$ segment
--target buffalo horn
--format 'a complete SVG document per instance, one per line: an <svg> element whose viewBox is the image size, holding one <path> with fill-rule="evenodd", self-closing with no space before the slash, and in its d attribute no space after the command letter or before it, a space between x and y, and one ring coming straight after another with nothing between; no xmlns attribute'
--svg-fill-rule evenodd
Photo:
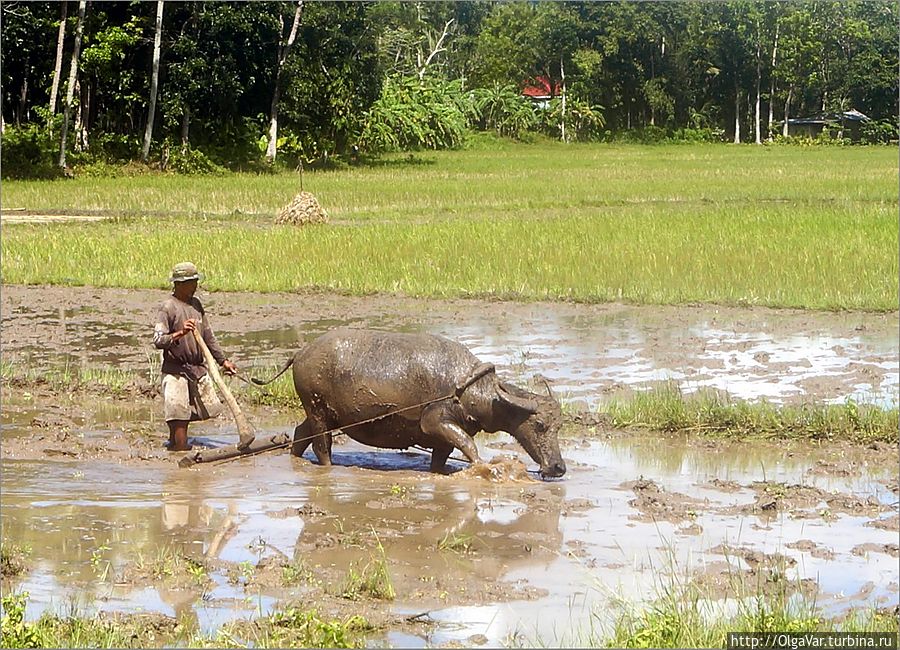
<svg viewBox="0 0 900 650"><path fill-rule="evenodd" d="M553 391L550 387L550 382L545 379L541 376L541 380L547 388L547 396L555 402L556 401L556 397L553 393Z"/></svg>
<svg viewBox="0 0 900 650"><path fill-rule="evenodd" d="M543 375L538 375L538 377L545 387L547 392L548 397L552 400L557 401L551 387L547 379Z"/></svg>
<svg viewBox="0 0 900 650"><path fill-rule="evenodd" d="M527 398L523 398L513 394L505 389L502 384L497 384L497 393L501 400L526 411L530 413L538 412L539 406L535 400Z"/></svg>

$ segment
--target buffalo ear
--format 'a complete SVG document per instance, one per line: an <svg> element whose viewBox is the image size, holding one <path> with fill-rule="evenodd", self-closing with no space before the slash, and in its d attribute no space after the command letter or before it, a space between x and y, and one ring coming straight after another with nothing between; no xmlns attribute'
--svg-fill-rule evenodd
<svg viewBox="0 0 900 650"><path fill-rule="evenodd" d="M502 382L498 382L496 389L498 397L506 403L524 410L529 413L536 413L539 409L539 404L533 399L520 397L507 390Z"/></svg>

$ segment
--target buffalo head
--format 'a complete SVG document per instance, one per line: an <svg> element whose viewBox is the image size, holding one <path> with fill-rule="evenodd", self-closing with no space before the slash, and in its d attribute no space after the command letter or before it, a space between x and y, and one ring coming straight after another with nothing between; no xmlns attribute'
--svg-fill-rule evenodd
<svg viewBox="0 0 900 650"><path fill-rule="evenodd" d="M530 392L504 382L497 382L497 395L502 403L506 405L509 419L506 429L519 443L534 461L539 464L542 477L549 478L562 476L566 471L566 466L559 449L558 432L562 422L560 405L549 390L546 396Z"/></svg>

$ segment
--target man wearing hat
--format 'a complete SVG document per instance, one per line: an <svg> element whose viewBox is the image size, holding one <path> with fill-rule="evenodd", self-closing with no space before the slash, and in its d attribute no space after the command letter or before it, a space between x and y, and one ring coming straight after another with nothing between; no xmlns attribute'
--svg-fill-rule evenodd
<svg viewBox="0 0 900 650"><path fill-rule="evenodd" d="M192 333L198 330L216 362L229 374L237 373L237 368L225 355L217 341L200 302L194 295L201 277L194 263L183 262L175 265L169 279L173 284L173 293L160 307L154 327L153 343L156 348L163 350L162 379L165 418L169 428L169 440L168 447L170 451L186 451L192 447L188 444L187 429L190 421L204 420L219 414L224 409L207 372L204 355Z"/></svg>

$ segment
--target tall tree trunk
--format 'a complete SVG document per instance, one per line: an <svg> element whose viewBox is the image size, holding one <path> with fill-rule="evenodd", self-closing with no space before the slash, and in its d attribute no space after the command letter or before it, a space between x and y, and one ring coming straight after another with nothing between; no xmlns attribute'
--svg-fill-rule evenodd
<svg viewBox="0 0 900 650"><path fill-rule="evenodd" d="M66 165L66 143L68 128L68 124L71 113L71 109L74 93L75 82L77 77L78 67L86 6L87 0L80 0L78 14L74 47L71 61L63 123L62 128L59 162L59 167L65 169Z"/></svg>
<svg viewBox="0 0 900 650"><path fill-rule="evenodd" d="M734 143L738 145L741 141L740 120L740 91L736 80L735 82L735 118Z"/></svg>
<svg viewBox="0 0 900 650"><path fill-rule="evenodd" d="M655 108L652 103L650 106L650 126L655 126ZM655 77L655 73L654 58L651 52L650 61L651 71L650 78L651 82ZM646 97L646 91L645 94Z"/></svg>
<svg viewBox="0 0 900 650"><path fill-rule="evenodd" d="M16 125L18 126L23 122L27 121L25 114L27 103L27 98L29 86L28 81L30 68L28 59L26 62L20 91L18 107L16 113Z"/></svg>
<svg viewBox="0 0 900 650"><path fill-rule="evenodd" d="M761 36L759 22L757 19L757 38L756 61L756 84L755 88L756 94L755 99L754 122L754 128L755 134L754 138L755 144L761 144L760 122L761 120L760 112L761 108L761 101L760 97L761 89Z"/></svg>
<svg viewBox="0 0 900 650"><path fill-rule="evenodd" d="M775 71L777 60L777 56L779 32L779 24L776 22L775 32L772 53L770 75L769 101L768 108L767 133L767 140L772 140L772 127L774 116L775 86Z"/></svg>
<svg viewBox="0 0 900 650"><path fill-rule="evenodd" d="M562 89L561 102L561 121L560 125L561 133L561 138L563 142L567 142L566 125L566 82L563 59L561 54L560 59L561 87Z"/></svg>
<svg viewBox="0 0 900 650"><path fill-rule="evenodd" d="M269 163L274 163L277 152L278 106L280 98L280 84L283 68L296 37L301 18L304 0L298 0L291 30L286 43L279 42L276 74L270 113L270 119L269 136L266 153L266 158ZM281 31L283 33L283 18L280 16Z"/></svg>
<svg viewBox="0 0 900 650"><path fill-rule="evenodd" d="M74 127L75 141L74 145L77 152L81 152L88 149L87 124L89 120L90 100L90 94L80 82L76 80L76 92L79 98L79 102L76 110Z"/></svg>
<svg viewBox="0 0 900 650"><path fill-rule="evenodd" d="M154 123L158 89L158 85L163 15L164 5L164 0L157 0L157 7L153 55L150 96L148 120L146 125L142 150L142 160L145 164L148 161Z"/></svg>
<svg viewBox="0 0 900 650"><path fill-rule="evenodd" d="M784 107L784 117L782 131L782 135L786 137L789 135L789 130L788 125L790 110L790 105L792 98L794 87L791 83L785 102Z"/></svg>
<svg viewBox="0 0 900 650"><path fill-rule="evenodd" d="M50 101L50 114L54 115L56 110L57 98L62 67L64 44L66 30L67 8L67 2L64 0L60 4L61 8L60 10L61 14L56 53L55 65L51 90Z"/></svg>
<svg viewBox="0 0 900 650"><path fill-rule="evenodd" d="M189 136L190 114L189 108L185 105L183 109L181 124L181 139L182 153L184 153L189 146Z"/></svg>

